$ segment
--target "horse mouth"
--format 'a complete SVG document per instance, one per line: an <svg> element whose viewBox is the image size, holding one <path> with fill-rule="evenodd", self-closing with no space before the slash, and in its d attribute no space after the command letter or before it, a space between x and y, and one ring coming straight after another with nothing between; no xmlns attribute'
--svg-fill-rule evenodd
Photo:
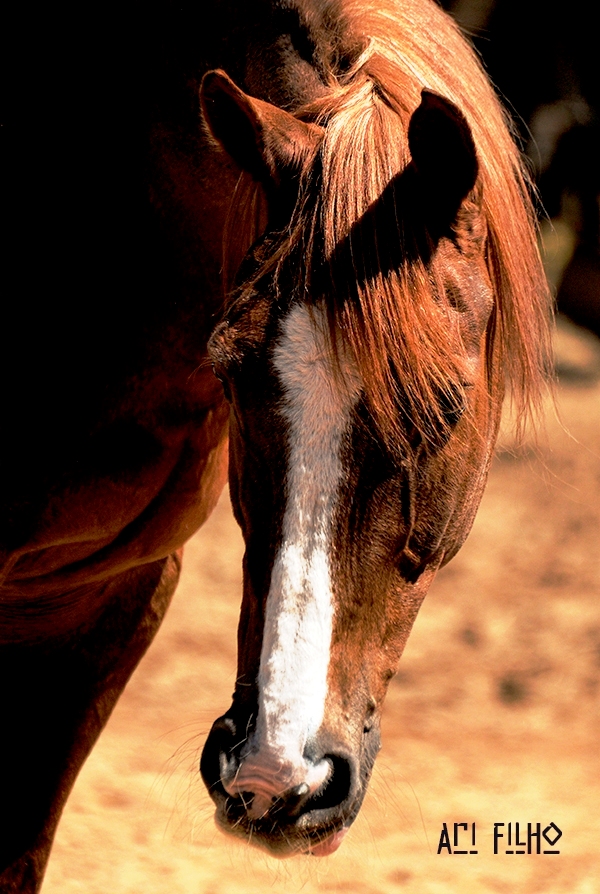
<svg viewBox="0 0 600 894"><path fill-rule="evenodd" d="M242 798L235 798L225 795L224 799L218 798L215 819L219 828L226 833L242 839L268 852L271 856L282 859L294 856L328 856L337 850L345 836L358 808L351 819L345 820L341 818L337 820L321 821L306 814L294 822L286 821L277 817L277 810L270 811L259 819L251 819L247 816L246 807Z"/></svg>
<svg viewBox="0 0 600 894"><path fill-rule="evenodd" d="M354 755L345 745L329 742L330 749L320 748L320 762L330 766L319 787L311 792L308 781L269 798L269 789L260 785L260 772L254 778L253 767L244 779L248 789L231 785L231 778L239 780L240 757L236 745L239 739L238 727L245 729L248 724L225 714L214 723L203 750L200 763L200 771L208 792L216 807L215 822L221 830L260 848L273 856L282 858L297 855L329 856L337 850L359 812L366 793L375 758L380 746L379 729L376 723L365 730L358 754Z"/></svg>
<svg viewBox="0 0 600 894"><path fill-rule="evenodd" d="M289 811L290 805L274 802L273 806L258 818L251 817L252 794L246 793L236 796L228 795L220 779L210 787L210 795L216 806L215 820L218 827L224 832L246 841L266 851L272 856L279 858L304 855L321 857L328 856L337 850L360 809L365 790L356 791L350 803L346 802L343 808L336 806L326 806L324 792L319 790L303 805L302 812Z"/></svg>

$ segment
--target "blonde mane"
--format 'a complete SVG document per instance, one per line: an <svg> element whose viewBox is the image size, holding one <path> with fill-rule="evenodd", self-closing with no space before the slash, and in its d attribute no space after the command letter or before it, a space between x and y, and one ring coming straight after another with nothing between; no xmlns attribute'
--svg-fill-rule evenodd
<svg viewBox="0 0 600 894"><path fill-rule="evenodd" d="M292 256L299 265L298 289L313 291L319 280L313 275L332 257L398 174L409 165L408 124L425 88L448 98L461 110L471 129L479 163L477 194L487 232L486 262L494 294L494 311L487 335L488 387L492 401L499 406L507 386L522 418L536 413L550 366L550 299L538 252L530 186L506 118L473 50L447 15L429 0L379 0L370 4L362 0L341 0L321 5L331 25L331 56L328 91L295 114L322 125L325 131L318 162L307 171L290 227L265 261L249 288L268 273L278 276ZM440 399L459 400L465 379L464 361L448 336L449 317L445 312L444 291L435 268L405 250L405 260L389 270L384 263L372 276L356 275L372 262L360 258L345 274L346 282L333 272L326 294L334 343L340 336L356 357L372 412L386 439L402 440L398 387L401 382L403 410L424 435L427 420L444 425ZM236 227L247 247L261 225L257 194L246 182L234 204ZM373 233L369 250L384 254L390 238L409 243L411 236L400 224L394 232ZM242 249L235 250L229 242L228 255L238 257Z"/></svg>

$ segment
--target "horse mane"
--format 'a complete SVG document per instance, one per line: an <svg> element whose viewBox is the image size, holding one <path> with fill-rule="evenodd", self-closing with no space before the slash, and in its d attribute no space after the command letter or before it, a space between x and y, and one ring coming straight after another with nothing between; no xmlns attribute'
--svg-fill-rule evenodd
<svg viewBox="0 0 600 894"><path fill-rule="evenodd" d="M373 270L373 261L356 255L365 248L352 239L353 229L375 204L391 180L409 164L408 124L425 88L448 98L461 110L471 129L479 163L477 197L487 232L486 260L495 300L487 345L488 390L495 405L501 404L506 386L516 406L521 424L538 413L551 366L550 328L551 304L537 245L535 216L530 197L531 187L505 115L476 56L452 20L433 4L422 0L343 0L322 4L333 32L328 91L295 114L324 126L324 137L317 162L306 173L291 223L248 287L270 272L276 279L293 256L303 274L297 288L307 294L323 283L314 273L323 269L323 259L330 262L342 243L350 241L350 268L344 276L333 270L323 295L327 300L334 356L339 338L355 357L373 415L388 442L405 442L406 416L426 440L432 427L445 426L444 406L463 400L466 356L456 352L456 339L449 338L450 317L439 270L423 261L417 252L405 251L412 237L402 223L400 207L394 237L403 243L405 261ZM235 229L247 248L261 224L256 191L244 185L234 201ZM373 233L368 250L378 256L389 252L390 230ZM228 256L240 256L241 250L228 241ZM398 413L399 401L405 416Z"/></svg>

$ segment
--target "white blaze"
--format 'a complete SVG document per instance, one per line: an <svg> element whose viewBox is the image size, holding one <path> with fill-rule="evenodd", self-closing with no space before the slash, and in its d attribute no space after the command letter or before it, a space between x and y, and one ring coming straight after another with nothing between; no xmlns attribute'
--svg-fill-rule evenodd
<svg viewBox="0 0 600 894"><path fill-rule="evenodd" d="M283 520L282 543L274 563L267 603L259 676L259 706L254 746L274 771L279 767L283 785L312 781L300 771L308 769L302 754L307 740L319 730L324 714L334 610L330 566L333 516L342 472L341 461L342 440L361 388L354 365L345 360L342 378L334 376L327 337L326 311L296 304L282 324L282 333L274 351L274 364L285 396L281 411L288 424L289 464L287 479L287 501Z"/></svg>

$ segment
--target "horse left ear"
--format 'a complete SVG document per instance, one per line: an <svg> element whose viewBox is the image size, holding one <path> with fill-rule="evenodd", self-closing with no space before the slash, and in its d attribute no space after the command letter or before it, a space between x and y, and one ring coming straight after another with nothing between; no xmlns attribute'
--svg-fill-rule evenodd
<svg viewBox="0 0 600 894"><path fill-rule="evenodd" d="M322 128L299 120L289 113L271 104L245 94L224 71L217 70L206 73L202 81L200 93L203 116L212 134L241 169L249 173L266 188L281 186L283 182L300 174L307 162L313 158L322 138Z"/></svg>
<svg viewBox="0 0 600 894"><path fill-rule="evenodd" d="M463 200L473 188L476 182L479 168L475 146L469 125L461 111L450 101L428 90L423 90L420 105L413 114L409 124L408 137L409 147L420 186L426 197L430 211L435 211L441 225L452 224Z"/></svg>

